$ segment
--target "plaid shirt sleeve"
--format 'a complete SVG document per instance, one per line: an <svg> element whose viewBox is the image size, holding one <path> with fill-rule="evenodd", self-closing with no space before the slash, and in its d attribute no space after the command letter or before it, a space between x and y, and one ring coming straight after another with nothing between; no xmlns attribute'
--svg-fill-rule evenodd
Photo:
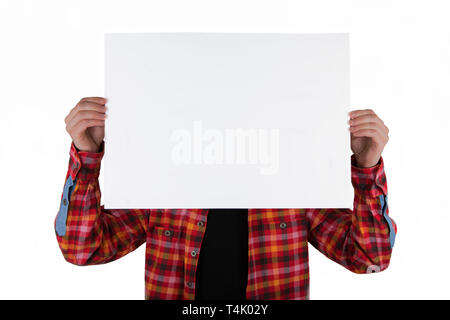
<svg viewBox="0 0 450 320"><path fill-rule="evenodd" d="M309 242L327 257L355 273L369 273L381 271L388 267L397 229L395 222L388 216L387 193L387 186L382 157L376 166L369 168L360 168L356 166L354 156L352 156L352 182L355 192L353 210L347 209L311 209L307 211L307 217L309 229Z"/></svg>
<svg viewBox="0 0 450 320"><path fill-rule="evenodd" d="M77 265L86 265L106 263L117 259L134 250L145 242L149 210L135 209L122 209L106 210L100 204L101 195L98 180L101 162L104 152L104 143L103 141L100 152L96 153L78 151L72 142L70 150L69 168L67 173L59 211L54 224L58 243L64 257L67 261Z"/></svg>

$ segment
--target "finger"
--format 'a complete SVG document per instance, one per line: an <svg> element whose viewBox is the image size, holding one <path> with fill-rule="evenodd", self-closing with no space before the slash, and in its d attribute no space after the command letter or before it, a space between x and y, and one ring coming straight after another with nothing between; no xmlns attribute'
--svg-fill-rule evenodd
<svg viewBox="0 0 450 320"><path fill-rule="evenodd" d="M358 117L354 118L352 118L347 122L352 125L354 124L356 125L367 122L375 122L379 120L379 117L375 114L370 113L368 114L362 115Z"/></svg>
<svg viewBox="0 0 450 320"><path fill-rule="evenodd" d="M362 110L354 110L350 112L349 113L350 118L353 119L364 115L371 114L375 114L375 112L371 109L364 109Z"/></svg>
<svg viewBox="0 0 450 320"><path fill-rule="evenodd" d="M72 137L76 137L82 134L87 128L97 126L105 126L105 121L103 120L87 119L83 119L74 125L71 129L69 133L70 133Z"/></svg>
<svg viewBox="0 0 450 320"><path fill-rule="evenodd" d="M352 132L354 132L365 129L372 129L376 130L378 129L376 123L372 122L368 122L358 125L353 125L349 127L349 131Z"/></svg>
<svg viewBox="0 0 450 320"><path fill-rule="evenodd" d="M363 130L374 130L378 132L381 136L387 136L387 132L388 133L379 123L364 123L358 126L351 126L349 129L350 132L353 133Z"/></svg>
<svg viewBox="0 0 450 320"><path fill-rule="evenodd" d="M70 110L69 115L65 118L71 117L71 116L76 109L82 104L87 103L95 103L100 105L104 105L107 101L107 99L102 97L83 97L75 106L75 107Z"/></svg>
<svg viewBox="0 0 450 320"><path fill-rule="evenodd" d="M363 129L350 133L355 137L367 137L371 138L376 142L379 144L381 144L387 142L388 138L389 137L385 136L378 131L379 130L371 129Z"/></svg>
<svg viewBox="0 0 450 320"><path fill-rule="evenodd" d="M347 122L351 125L358 125L365 122L374 122L378 123L387 131L389 131L388 127L385 125L381 118L380 118L371 110L368 111L372 111L365 114L360 115L352 119L352 115L348 114L350 115L350 120ZM361 110L364 111L366 110Z"/></svg>
<svg viewBox="0 0 450 320"><path fill-rule="evenodd" d="M107 99L103 97L85 97L81 99L79 103L84 102L92 102L100 104L105 104L107 101Z"/></svg>
<svg viewBox="0 0 450 320"><path fill-rule="evenodd" d="M361 129L375 129L379 130L384 134L388 134L388 128L383 124L379 121L370 121L370 119L366 121L359 121L356 125L355 122L350 122L351 124L349 128L350 132L354 132Z"/></svg>
<svg viewBox="0 0 450 320"><path fill-rule="evenodd" d="M75 113L71 120L67 122L67 127L69 130L77 125L78 122L85 120L102 120L106 119L106 114L97 112L95 111L82 111Z"/></svg>
<svg viewBox="0 0 450 320"><path fill-rule="evenodd" d="M105 113L107 109L105 105L101 105L96 103L90 102L82 102L72 109L70 113L66 116L65 121L67 123L71 121L78 112L85 111L95 111L99 113Z"/></svg>

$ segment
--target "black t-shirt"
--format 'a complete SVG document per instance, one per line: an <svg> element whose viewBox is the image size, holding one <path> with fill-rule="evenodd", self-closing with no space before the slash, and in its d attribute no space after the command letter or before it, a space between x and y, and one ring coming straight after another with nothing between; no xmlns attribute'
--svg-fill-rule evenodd
<svg viewBox="0 0 450 320"><path fill-rule="evenodd" d="M245 300L245 295L247 283L248 263L248 224L247 219L248 213L248 209L209 209L205 234L201 245L196 277L196 282L195 299L200 300L220 300L224 299L233 300Z"/></svg>

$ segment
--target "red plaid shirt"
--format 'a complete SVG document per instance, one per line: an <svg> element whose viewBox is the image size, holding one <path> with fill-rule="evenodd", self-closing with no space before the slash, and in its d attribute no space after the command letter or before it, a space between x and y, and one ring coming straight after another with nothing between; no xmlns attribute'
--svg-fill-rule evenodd
<svg viewBox="0 0 450 320"><path fill-rule="evenodd" d="M387 187L382 158L377 166L370 168L357 168L352 157L352 182L355 191L353 211L349 209L248 209L248 282L246 292L247 299L309 299L308 242L329 258L355 273L368 273L382 271L388 267L396 232L396 224L388 217ZM56 237L64 258L71 263L78 265L89 265L106 263L117 259L138 248L142 244L146 242L145 299L194 299L197 262L199 254L190 254L194 251L200 254L202 241L207 223L208 209L105 209L100 205L101 195L98 179L103 150L98 153L78 152L72 143L70 151L69 166L59 211L55 220Z"/></svg>

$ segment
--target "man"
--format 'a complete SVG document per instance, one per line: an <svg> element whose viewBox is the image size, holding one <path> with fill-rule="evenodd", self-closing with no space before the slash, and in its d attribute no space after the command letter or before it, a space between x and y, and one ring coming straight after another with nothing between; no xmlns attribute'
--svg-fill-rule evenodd
<svg viewBox="0 0 450 320"><path fill-rule="evenodd" d="M104 150L104 121L106 117L106 99L98 97L82 98L65 118L66 129L72 138L69 165L59 211L55 223L57 241L66 260L77 265L88 265L106 263L122 257L146 242L145 298L150 299L309 299L308 241L329 258L356 273L369 273L382 271L388 267L396 233L396 224L388 217L387 186L381 154L388 140L388 129L380 118L371 110L357 110L350 113L349 127L353 154L350 160L352 164L352 182L355 192L353 209L252 209L236 210L214 209L115 209L105 210L100 204L101 196L98 180L100 165Z"/></svg>

